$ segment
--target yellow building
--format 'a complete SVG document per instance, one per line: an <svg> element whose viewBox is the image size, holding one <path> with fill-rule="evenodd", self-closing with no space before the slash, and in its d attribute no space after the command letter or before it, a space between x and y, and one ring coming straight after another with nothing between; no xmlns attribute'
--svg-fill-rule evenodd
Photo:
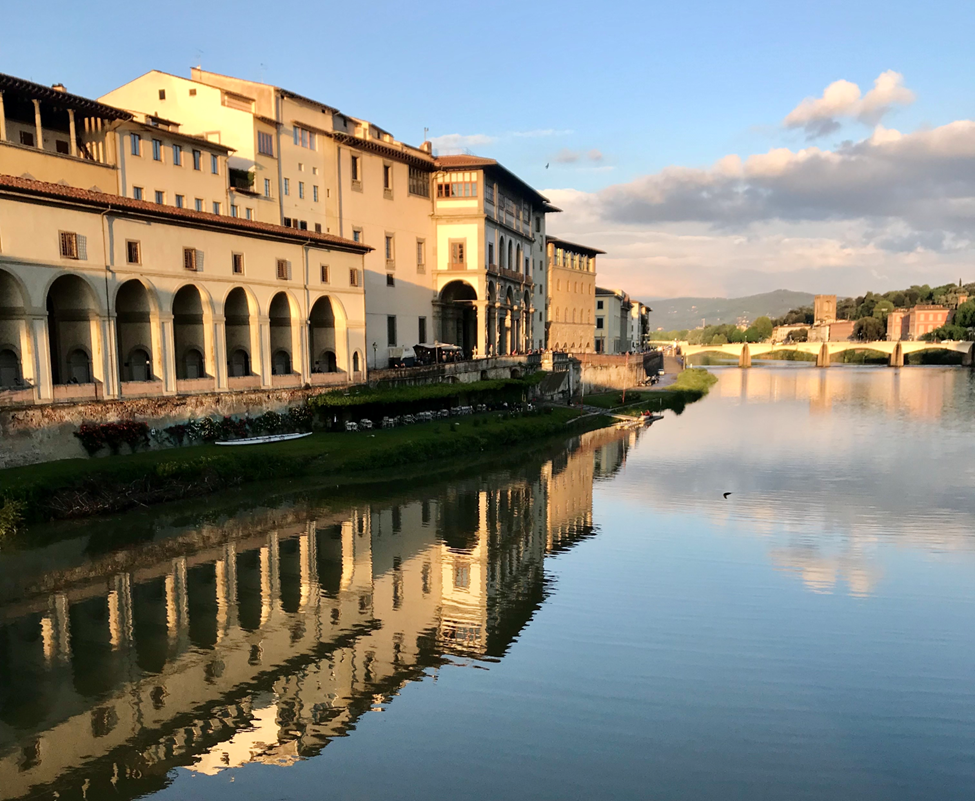
<svg viewBox="0 0 975 801"><path fill-rule="evenodd" d="M548 325L547 340L549 349L573 352L594 352L594 319L596 279L596 256L605 253L597 249L549 236L547 240L548 288Z"/></svg>

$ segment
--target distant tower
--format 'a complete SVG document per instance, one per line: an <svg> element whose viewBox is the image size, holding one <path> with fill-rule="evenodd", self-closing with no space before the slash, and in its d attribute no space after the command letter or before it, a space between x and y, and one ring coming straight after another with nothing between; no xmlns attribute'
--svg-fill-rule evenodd
<svg viewBox="0 0 975 801"><path fill-rule="evenodd" d="M814 299L814 324L829 323L836 320L837 302L837 295L816 295Z"/></svg>

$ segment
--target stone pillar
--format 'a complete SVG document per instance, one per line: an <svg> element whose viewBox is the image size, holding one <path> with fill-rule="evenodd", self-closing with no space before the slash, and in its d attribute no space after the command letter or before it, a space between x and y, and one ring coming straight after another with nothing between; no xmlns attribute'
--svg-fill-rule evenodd
<svg viewBox="0 0 975 801"><path fill-rule="evenodd" d="M904 367L904 354L902 345L900 341L895 343L895 347L890 357L889 366L894 367Z"/></svg>
<svg viewBox="0 0 975 801"><path fill-rule="evenodd" d="M821 347L817 359L817 367L826 368L830 367L830 355L827 343L824 342Z"/></svg>
<svg viewBox="0 0 975 801"><path fill-rule="evenodd" d="M292 335L292 370L300 374L302 384L309 384L311 371L310 342L310 329L307 321L292 319L291 327Z"/></svg>
<svg viewBox="0 0 975 801"><path fill-rule="evenodd" d="M109 629L110 641L113 649L118 649L132 640L133 636L133 628L131 594L131 579L129 573L120 573L111 579L110 590L108 595Z"/></svg>
<svg viewBox="0 0 975 801"><path fill-rule="evenodd" d="M204 313L203 333L204 371L206 375L213 378L215 387L221 370L225 376L226 371L225 358L223 368L218 367L218 346L220 340L217 336L216 321L220 319L220 330L224 330L222 317L212 316L208 322ZM225 335L222 340L225 344Z"/></svg>
<svg viewBox="0 0 975 801"><path fill-rule="evenodd" d="M752 365L752 360L749 346L747 343L742 345L739 360L739 368L750 368Z"/></svg>
<svg viewBox="0 0 975 801"><path fill-rule="evenodd" d="M69 124L69 134L70 138L69 145L69 151L71 156L78 157L76 126L74 111L75 110L68 108Z"/></svg>
<svg viewBox="0 0 975 801"><path fill-rule="evenodd" d="M45 659L49 664L55 660L63 662L69 661L71 652L69 618L68 614L69 606L66 595L62 594L57 594L50 597L48 614L41 621L41 634Z"/></svg>
<svg viewBox="0 0 975 801"><path fill-rule="evenodd" d="M172 314L159 314L159 323L161 331L160 366L160 377L163 382L164 394L175 394L177 390L177 379L174 328L174 319Z"/></svg>
<svg viewBox="0 0 975 801"><path fill-rule="evenodd" d="M270 323L269 318L262 315L259 319L260 343L260 351L258 355L259 361L259 370L255 369L252 364L252 371L260 375L262 387L271 387L271 364L270 341Z"/></svg>
<svg viewBox="0 0 975 801"><path fill-rule="evenodd" d="M116 399L120 397L119 356L117 349L118 345L116 316L112 314L101 320L101 330L103 361L103 391L106 398Z"/></svg>
<svg viewBox="0 0 975 801"><path fill-rule="evenodd" d="M226 340L226 324L224 316L214 316L214 325L215 374L217 390L226 390L228 387L228 358Z"/></svg>
<svg viewBox="0 0 975 801"><path fill-rule="evenodd" d="M42 140L43 133L41 121L41 117L40 104L39 100L35 99L33 101L35 113L36 145L37 149L43 150L43 138Z"/></svg>
<svg viewBox="0 0 975 801"><path fill-rule="evenodd" d="M474 304L476 310L477 320L477 330L476 339L477 355L482 358L487 355L488 331L488 321L487 317L488 313L487 301L483 300L477 300Z"/></svg>
<svg viewBox="0 0 975 801"><path fill-rule="evenodd" d="M188 625L188 605L185 556L173 560L171 572L165 576L165 585L167 616L167 629L170 639L177 640Z"/></svg>
<svg viewBox="0 0 975 801"><path fill-rule="evenodd" d="M315 520L307 524L306 532L299 537L300 598L301 608L306 608L318 595L317 558L317 532Z"/></svg>
<svg viewBox="0 0 975 801"><path fill-rule="evenodd" d="M42 402L51 402L53 398L53 381L52 368L50 360L50 348L49 335L46 316L33 318L32 323L34 352L33 350L35 385L35 399Z"/></svg>
<svg viewBox="0 0 975 801"><path fill-rule="evenodd" d="M6 141L6 122L3 98L3 93L0 91L0 141Z"/></svg>

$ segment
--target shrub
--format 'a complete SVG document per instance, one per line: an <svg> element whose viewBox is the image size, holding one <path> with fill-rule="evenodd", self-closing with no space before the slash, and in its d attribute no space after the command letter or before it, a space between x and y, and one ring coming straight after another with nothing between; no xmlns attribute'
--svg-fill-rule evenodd
<svg viewBox="0 0 975 801"><path fill-rule="evenodd" d="M109 447L113 454L118 454L122 444L127 444L134 453L140 445L149 444L149 428L146 423L128 420L115 423L95 424L83 423L75 434L89 455L93 456L105 446Z"/></svg>

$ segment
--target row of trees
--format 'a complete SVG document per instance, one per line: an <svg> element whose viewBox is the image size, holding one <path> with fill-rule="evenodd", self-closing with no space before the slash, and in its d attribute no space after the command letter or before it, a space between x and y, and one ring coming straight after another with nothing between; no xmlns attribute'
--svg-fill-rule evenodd
<svg viewBox="0 0 975 801"><path fill-rule="evenodd" d="M659 340L675 340L686 341L690 344L699 345L718 345L730 343L752 343L765 341L770 338L773 330L773 324L768 316L761 316L755 320L753 324L743 331L733 324L713 325L691 330L686 329L663 332L659 332L653 336Z"/></svg>

